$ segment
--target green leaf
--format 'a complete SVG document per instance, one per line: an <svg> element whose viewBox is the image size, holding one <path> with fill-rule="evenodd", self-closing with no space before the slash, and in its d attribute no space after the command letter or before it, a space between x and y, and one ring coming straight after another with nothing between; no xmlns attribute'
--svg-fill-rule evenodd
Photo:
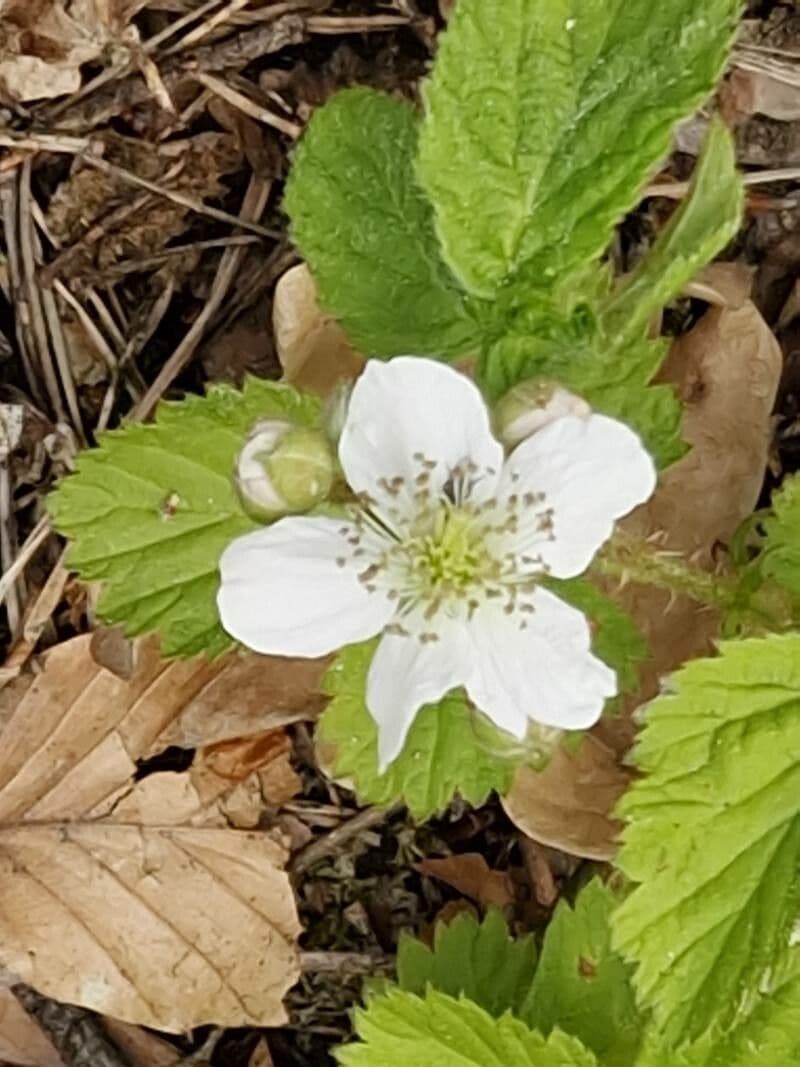
<svg viewBox="0 0 800 1067"><path fill-rule="evenodd" d="M296 152L286 192L285 207L292 221L292 237L313 271L323 306L340 321L357 347L366 355L387 356L410 353L454 357L477 348L476 327L466 310L464 296L441 259L429 205L414 181L413 167L420 121L411 105L364 87L340 92L315 113Z"/></svg>
<svg viewBox="0 0 800 1067"><path fill-rule="evenodd" d="M786 956L777 972L772 974L763 990L765 995L760 998L748 1016L728 1034L722 1036L708 1035L685 1053L688 1067L775 1067L800 1063L800 955L793 949Z"/></svg>
<svg viewBox="0 0 800 1067"><path fill-rule="evenodd" d="M762 574L793 593L800 594L800 476L796 475L786 479L779 491L774 494L771 502L773 514L762 521L766 537L759 561L759 566Z"/></svg>
<svg viewBox="0 0 800 1067"><path fill-rule="evenodd" d="M492 1016L499 1017L507 1011L517 1014L530 988L536 966L536 950L532 937L510 938L506 923L500 911L491 910L481 924L469 913L458 914L450 923L437 923L433 949L429 948L416 938L406 935L400 941L397 957L397 978L401 990L423 996L428 986L454 997L464 996L477 1004Z"/></svg>
<svg viewBox="0 0 800 1067"><path fill-rule="evenodd" d="M595 327L587 326L582 337L574 331L544 338L531 334L509 334L490 348L482 361L480 379L490 398L497 399L520 380L537 377L557 382L586 399L594 410L625 422L637 431L660 469L681 458L686 449L681 439L682 410L679 399L671 386L649 384L661 365L667 350L668 341L637 338L616 346L604 338Z"/></svg>
<svg viewBox="0 0 800 1067"><path fill-rule="evenodd" d="M603 328L607 337L617 345L623 339L645 335L653 314L675 297L703 266L711 261L733 237L740 226L743 203L743 185L736 171L735 148L731 134L719 120L714 120L693 177L691 192L659 236L649 254L626 278L609 302L603 314Z"/></svg>
<svg viewBox="0 0 800 1067"><path fill-rule="evenodd" d="M723 643L720 658L694 661L673 677L674 694L662 696L649 706L644 730L633 755L643 777L636 781L620 805L619 814L629 820L618 865L638 886L612 919L615 947L638 966L634 981L641 1004L649 1006L666 1039L674 1044L696 1037L713 1024L725 1027L734 1021L738 1010L766 984L789 939L798 910L798 864L800 844L800 634Z"/></svg>
<svg viewBox="0 0 800 1067"><path fill-rule="evenodd" d="M57 529L72 540L68 563L85 579L104 583L98 611L104 622L123 624L129 636L157 630L162 634L162 650L166 656L217 655L233 644L219 623L216 605L219 555L231 540L256 526L242 509L233 482L234 460L253 424L262 417L283 416L308 425L318 417L319 402L282 385L250 378L242 392L226 386L215 387L206 398L191 397L182 402L161 404L154 424L129 426L102 435L99 447L80 453L74 474L63 481L48 503Z"/></svg>
<svg viewBox="0 0 800 1067"><path fill-rule="evenodd" d="M516 271L518 286L550 289L602 254L619 219L634 206L650 173L668 152L673 124L691 113L710 92L722 70L741 6L738 0L663 0L655 5L650 0L460 0L441 43L433 75L424 89L426 117L420 138L418 174L436 210L436 224L447 262L469 290L488 298Z"/></svg>
<svg viewBox="0 0 800 1067"><path fill-rule="evenodd" d="M337 1060L345 1067L407 1067L411 1063L433 1067L591 1067L598 1067L596 1058L576 1040L556 1030L546 1039L510 1015L496 1019L468 1000L458 1000L432 990L423 998L399 991L373 999L367 1009L356 1013L356 1029L360 1042L337 1050Z"/></svg>
<svg viewBox="0 0 800 1067"><path fill-rule="evenodd" d="M649 649L646 639L630 616L589 581L579 577L565 580L547 579L544 584L554 593L587 616L594 625L592 647L594 653L617 672L620 693L628 692L637 688L639 681L639 668L649 655Z"/></svg>
<svg viewBox="0 0 800 1067"><path fill-rule="evenodd" d="M556 1026L578 1038L607 1067L631 1067L641 1045L643 1025L635 1003L629 967L612 949L610 943L610 917L619 900L601 881L595 879L580 892L573 911L565 901L560 902L546 932L536 976L518 1016L530 1026L547 1034Z"/></svg>
<svg viewBox="0 0 800 1067"><path fill-rule="evenodd" d="M344 648L326 675L325 689L333 698L320 720L318 736L323 746L332 746L334 751L334 772L337 777L352 779L358 795L364 802L388 805L402 798L415 818L423 819L443 810L458 793L475 806L482 804L492 789L503 791L510 787L515 767L514 762L491 755L479 744L471 723L472 711L465 698L458 693L450 694L438 703L424 706L418 713L402 752L382 776L378 771L376 726L365 705L366 676L377 642L372 641Z"/></svg>

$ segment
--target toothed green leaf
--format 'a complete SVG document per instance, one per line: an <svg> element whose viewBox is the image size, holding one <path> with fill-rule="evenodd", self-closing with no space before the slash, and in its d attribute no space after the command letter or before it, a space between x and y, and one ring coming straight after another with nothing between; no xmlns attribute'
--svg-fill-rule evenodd
<svg viewBox="0 0 800 1067"><path fill-rule="evenodd" d="M648 708L645 728L634 752L641 775L621 802L618 813L629 820L618 865L638 886L613 917L615 947L638 966L634 979L640 1003L649 1008L666 1039L676 1044L698 1036L711 1025L726 1027L766 987L789 942L800 902L800 634L724 643L719 658L694 661L672 677L674 693L657 698Z"/></svg>
<svg viewBox="0 0 800 1067"><path fill-rule="evenodd" d="M536 966L536 950L531 936L512 940L502 913L492 909L481 924L472 914L459 914L450 922L437 924L433 948L429 948L415 937L405 936L401 939L397 956L397 974L399 987L407 992L424 995L428 986L440 992L456 997L463 996L474 1002L491 1015L498 1017L509 1011L517 1014L530 988Z"/></svg>
<svg viewBox="0 0 800 1067"><path fill-rule="evenodd" d="M87 580L103 582L98 612L105 622L123 625L129 636L159 630L166 656L217 655L233 644L220 625L216 604L219 556L230 541L257 526L242 509L233 481L235 459L254 423L264 417L287 417L301 424L311 424L318 418L319 402L283 385L250 378L242 392L226 386L214 387L206 398L190 397L180 403L162 403L154 423L130 425L101 435L99 446L79 454L75 472L64 480L48 502L57 530L72 540L68 564Z"/></svg>
<svg viewBox="0 0 800 1067"><path fill-rule="evenodd" d="M413 170L420 118L410 104L367 88L344 90L315 113L296 151L284 204L292 222L291 235L310 266L318 286L322 305L341 322L356 346L366 355L386 356L408 354L452 357L470 352L478 346L476 328L465 307L464 294L441 259L429 205L415 181Z"/></svg>

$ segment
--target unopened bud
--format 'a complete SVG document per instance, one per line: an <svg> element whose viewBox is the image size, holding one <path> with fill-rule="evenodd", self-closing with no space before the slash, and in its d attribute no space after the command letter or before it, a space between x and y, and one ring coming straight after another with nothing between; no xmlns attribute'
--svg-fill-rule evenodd
<svg viewBox="0 0 800 1067"><path fill-rule="evenodd" d="M343 431L353 387L353 381L343 381L336 386L327 399L323 414L323 423L330 441L337 445Z"/></svg>
<svg viewBox="0 0 800 1067"><path fill-rule="evenodd" d="M542 428L555 420L568 415L589 418L592 409L583 399L554 382L540 379L530 379L515 386L501 399L495 410L495 422L498 434L503 444L508 448L513 448Z"/></svg>
<svg viewBox="0 0 800 1067"><path fill-rule="evenodd" d="M546 767L565 735L564 730L530 721L525 737L519 739L495 726L488 718L476 709L473 709L472 726L477 744L494 758L516 764L524 764L539 772Z"/></svg>
<svg viewBox="0 0 800 1067"><path fill-rule="evenodd" d="M307 511L328 496L333 482L335 467L334 458L326 436L318 430L300 427L284 420L266 420L255 426L237 460L236 481L242 502L248 512L261 519L272 519L282 515Z"/></svg>

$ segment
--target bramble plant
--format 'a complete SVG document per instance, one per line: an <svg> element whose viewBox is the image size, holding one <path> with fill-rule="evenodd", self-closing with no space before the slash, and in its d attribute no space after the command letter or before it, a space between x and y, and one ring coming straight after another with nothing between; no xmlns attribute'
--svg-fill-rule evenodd
<svg viewBox="0 0 800 1067"><path fill-rule="evenodd" d="M743 199L731 135L713 120L687 195L640 264L619 280L604 257L615 229L668 151L673 128L708 97L722 71L741 10L738 0L459 0L422 93L422 108L366 88L343 90L315 113L296 151L285 199L295 242L314 275L322 304L369 360L335 433L323 400L285 384L255 380L161 407L153 424L116 429L83 454L50 503L56 525L71 541L70 566L103 585L98 614L134 635L158 630L167 656L219 655L238 641L260 653L312 657L339 652L325 679L330 701L318 726L319 751L331 775L351 782L365 803L404 801L417 819L442 811L457 794L477 806L494 790L506 793L519 766L541 767L568 733L587 729L636 683L648 648L633 622L607 593L609 579L630 578L719 609L728 638L716 657L691 661L647 708L632 759L641 773L618 807L627 823L612 890L593 882L555 916L538 956L531 940L512 941L499 915L440 929L433 951L409 940L398 954L398 983L373 988L357 1021L358 1041L338 1054L347 1067L404 1065L414 1054L438 1065L561 1067L776 1067L800 1057L800 958L797 953L800 815L800 639L789 631L800 615L800 489L790 478L718 575L615 530L615 522L651 496L659 472L683 456L680 401L670 386L655 383L668 343L652 336L652 318L724 248L739 228Z"/></svg>

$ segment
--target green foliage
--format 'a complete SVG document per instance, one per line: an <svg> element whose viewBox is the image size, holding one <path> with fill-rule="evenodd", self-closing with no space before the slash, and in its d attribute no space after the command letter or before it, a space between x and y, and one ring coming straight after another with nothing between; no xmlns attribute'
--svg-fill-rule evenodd
<svg viewBox="0 0 800 1067"><path fill-rule="evenodd" d="M592 648L594 653L617 672L620 693L628 692L637 688L639 679L639 668L649 654L647 641L631 617L590 582L581 577L565 580L549 579L544 583L553 593L586 615L593 624Z"/></svg>
<svg viewBox="0 0 800 1067"><path fill-rule="evenodd" d="M773 514L765 519L763 523L766 537L758 565L763 576L773 580L790 592L800 595L800 476L794 476L786 479L779 491L774 494L772 501Z"/></svg>
<svg viewBox="0 0 800 1067"><path fill-rule="evenodd" d="M515 762L491 755L480 745L471 724L472 710L461 693L450 694L438 703L424 706L418 713L402 752L382 776L378 771L377 728L365 705L366 678L376 643L372 641L344 648L326 675L325 689L333 698L319 721L318 736L323 746L332 746L334 751L334 775L350 779L363 802L388 805L402 798L416 818L423 819L443 810L458 792L475 807L482 804L492 789L503 791L509 787L515 768Z"/></svg>
<svg viewBox="0 0 800 1067"><path fill-rule="evenodd" d="M623 281L602 311L602 330L616 345L629 338L638 339L645 336L652 317L661 307L677 296L702 266L711 261L733 237L740 226L743 202L743 185L736 171L735 148L731 134L719 120L714 120L694 173L691 192L661 233L647 256Z"/></svg>
<svg viewBox="0 0 800 1067"><path fill-rule="evenodd" d="M412 1064L440 1067L587 1067L597 1067L597 1059L575 1039L557 1030L546 1039L509 1014L497 1020L468 999L459 1000L432 990L423 998L399 990L374 998L368 1008L356 1014L356 1032L361 1041L338 1050L337 1057L343 1067L407 1067Z"/></svg>
<svg viewBox="0 0 800 1067"><path fill-rule="evenodd" d="M216 602L219 556L232 539L256 526L242 509L233 482L234 460L254 422L265 417L287 417L307 426L318 418L319 402L285 386L250 378L242 392L226 386L215 387L206 398L191 397L181 403L161 405L154 424L132 425L104 434L98 447L79 454L75 473L63 481L48 503L57 529L72 540L68 563L85 579L104 583L98 611L104 622L123 624L129 636L159 629L165 655L220 654L233 643L219 624Z"/></svg>
<svg viewBox="0 0 800 1067"><path fill-rule="evenodd" d="M530 1026L547 1035L555 1026L576 1037L597 1055L599 1061L607 1067L629 1067L634 1062L641 1043L643 1023L636 1006L630 979L630 969L612 949L610 943L610 917L618 902L614 893L596 879L579 893L574 910L562 900L547 929L534 981L518 1015Z"/></svg>
<svg viewBox="0 0 800 1067"><path fill-rule="evenodd" d="M431 949L414 937L404 935L399 945L397 957L397 980L401 990L423 996L429 986L437 991L455 997L463 996L476 1003L492 1016L499 1017L507 1011L520 1015L520 1007L529 991L536 967L536 950L532 937L511 939L502 913L492 909L481 924L468 913L457 915L450 923L439 923L436 928L434 945Z"/></svg>
<svg viewBox="0 0 800 1067"><path fill-rule="evenodd" d="M668 153L672 126L708 96L723 68L741 6L738 0L667 0L654 6L649 0L461 0L440 45L434 72L424 91L426 117L421 134L418 173L435 209L437 229L447 262L469 290L489 298L504 284L552 290L604 252L617 221L633 207L655 165Z"/></svg>
<svg viewBox="0 0 800 1067"><path fill-rule="evenodd" d="M635 750L635 761L642 774L621 803L619 813L629 820L618 865L638 886L614 916L614 946L638 966L634 981L641 1004L649 1007L666 1040L675 1043L699 1036L710 1026L726 1027L767 988L789 942L798 909L798 858L800 854L800 634L724 643L720 658L694 661L673 677L675 693L660 697L649 706L645 729Z"/></svg>
<svg viewBox="0 0 800 1067"><path fill-rule="evenodd" d="M411 105L364 87L341 92L315 114L297 150L284 202L291 219L293 238L311 267L324 306L337 316L358 348L366 354L384 357L410 353L450 357L464 354L477 347L476 327L466 311L464 296L441 259L433 227L431 208L414 182L413 167L420 121Z"/></svg>

